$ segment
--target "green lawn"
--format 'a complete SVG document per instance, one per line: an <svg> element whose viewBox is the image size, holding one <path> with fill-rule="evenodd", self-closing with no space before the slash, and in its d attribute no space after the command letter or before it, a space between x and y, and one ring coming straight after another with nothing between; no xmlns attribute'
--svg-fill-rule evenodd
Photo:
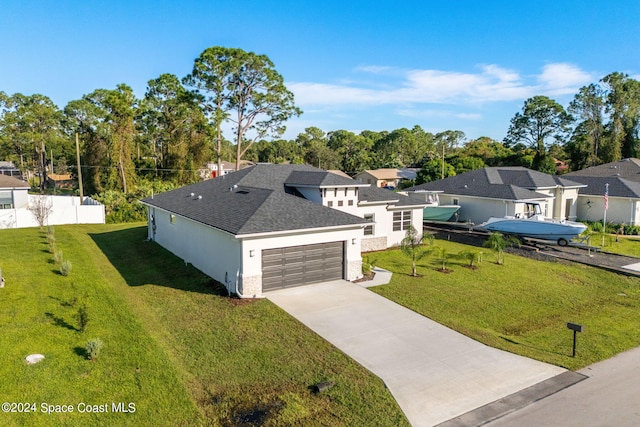
<svg viewBox="0 0 640 427"><path fill-rule="evenodd" d="M397 249L368 255L371 262L394 273L391 284L370 288L375 292L488 345L571 369L577 369L640 345L640 279L620 275L581 265L539 261L507 254L504 265L496 265L495 254L484 248L476 248L445 241L435 241L437 245L446 248L448 254L456 254L465 248L483 252L483 260L475 270L468 268L465 261L449 259L446 266L452 273L437 272L442 262L434 258L425 258L418 263L419 278L411 277L410 260ZM573 333L565 327L568 321L583 324L586 331L578 335L577 356L571 358Z"/></svg>
<svg viewBox="0 0 640 427"><path fill-rule="evenodd" d="M268 301L242 301L221 296L218 284L146 239L146 228L139 225L63 226L55 228L56 246L73 265L70 276L61 276L47 245L46 232L35 229L0 230L0 266L6 279L6 287L0 290L0 357L0 394L2 401L36 403L37 413L0 413L0 425L14 426L87 425L149 426L236 425L252 421L265 421L264 425L408 425L405 418L383 383L377 378ZM91 338L100 338L105 344L97 360L90 361L85 358L84 345ZM80 332L75 314L84 302L91 318L84 332ZM42 414L42 405L73 405L74 413ZM321 394L311 393L310 386L324 380L334 381L336 386ZM24 364L25 355L42 352L47 359L33 366ZM134 413L114 413L112 403L135 404ZM107 410L102 413L78 413L80 403Z"/></svg>
<svg viewBox="0 0 640 427"><path fill-rule="evenodd" d="M605 235L605 246L603 247L603 251L613 253L636 257L640 257L640 236L619 236L617 242L615 239L615 235ZM601 243L601 237L591 239L595 244L600 245Z"/></svg>

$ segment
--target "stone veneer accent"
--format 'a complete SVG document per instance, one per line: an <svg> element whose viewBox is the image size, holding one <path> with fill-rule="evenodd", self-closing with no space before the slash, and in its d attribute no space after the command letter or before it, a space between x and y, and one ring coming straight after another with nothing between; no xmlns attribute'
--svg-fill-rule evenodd
<svg viewBox="0 0 640 427"><path fill-rule="evenodd" d="M361 252L368 252L387 249L387 236L382 237L368 238L363 238L361 241Z"/></svg>
<svg viewBox="0 0 640 427"><path fill-rule="evenodd" d="M360 260L356 261L352 261L348 263L347 268L347 276L346 280L352 281L362 277L362 262L363 261Z"/></svg>
<svg viewBox="0 0 640 427"><path fill-rule="evenodd" d="M261 274L256 276L243 276L239 289L239 290L243 297L248 298L256 297L262 295L262 278Z"/></svg>

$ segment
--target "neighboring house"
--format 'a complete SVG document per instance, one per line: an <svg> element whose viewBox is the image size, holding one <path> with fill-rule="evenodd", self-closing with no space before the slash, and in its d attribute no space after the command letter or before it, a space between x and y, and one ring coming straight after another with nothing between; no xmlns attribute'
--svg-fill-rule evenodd
<svg viewBox="0 0 640 427"><path fill-rule="evenodd" d="M384 169L368 170L362 171L354 176L355 179L367 184L377 187L390 187L397 188L403 180L415 180L419 169L413 168L404 168L400 169L390 168L382 168Z"/></svg>
<svg viewBox="0 0 640 427"><path fill-rule="evenodd" d="M76 187L76 181L72 178L71 174L57 174L51 173L47 175L48 183L55 189L67 188L67 189Z"/></svg>
<svg viewBox="0 0 640 427"><path fill-rule="evenodd" d="M362 248L382 249L399 243L410 224L421 228L423 205L412 203L409 198L384 190L384 195L369 193L369 185L307 165L285 165L259 164L233 173L141 200L148 208L148 237L226 286L229 292L244 297L256 297L269 290L339 279L354 280L362 277Z"/></svg>
<svg viewBox="0 0 640 427"><path fill-rule="evenodd" d="M477 225L493 217L513 216L519 213L524 213L524 202L539 202L543 213L548 218L569 219L576 219L578 191L586 186L568 179L535 171L522 167L487 167L458 175L412 187L405 190L410 196L412 192L423 190L443 192L439 194L440 204L453 204L462 206L458 212L458 221L469 221Z"/></svg>
<svg viewBox="0 0 640 427"><path fill-rule="evenodd" d="M13 177L20 179L22 175L20 170L11 162L5 161L0 161L0 175L5 175Z"/></svg>
<svg viewBox="0 0 640 427"><path fill-rule="evenodd" d="M640 159L631 158L588 168L566 174L567 179L586 184L586 188L580 190L577 207L577 213L578 219L589 221L602 221L604 217L604 196L606 187L608 183L608 207L606 216L607 222L622 223L633 225L640 225Z"/></svg>
<svg viewBox="0 0 640 427"><path fill-rule="evenodd" d="M236 171L236 164L231 162L223 161L221 163L221 172L218 171L218 166L217 162L211 162L206 165L207 169L204 175L200 174L203 179L212 178L223 176ZM240 169L250 166L254 164L253 162L245 160L241 160L240 165Z"/></svg>
<svg viewBox="0 0 640 427"><path fill-rule="evenodd" d="M0 229L7 228L20 228L35 227L39 225L28 207L43 199L45 204L51 207L51 212L47 218L46 225L77 224L81 223L92 224L105 224L105 213L104 206L86 196L82 204L79 197L30 195L27 191L31 188L27 183L18 179L0 174Z"/></svg>

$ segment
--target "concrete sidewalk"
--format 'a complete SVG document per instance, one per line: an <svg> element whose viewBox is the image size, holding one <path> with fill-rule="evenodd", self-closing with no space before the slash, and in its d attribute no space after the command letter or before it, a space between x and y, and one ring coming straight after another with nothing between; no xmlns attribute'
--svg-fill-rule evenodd
<svg viewBox="0 0 640 427"><path fill-rule="evenodd" d="M488 347L384 298L360 286L344 281L336 281L269 292L266 297L378 376L384 381L413 426L432 426L473 410L565 372L564 369Z"/></svg>

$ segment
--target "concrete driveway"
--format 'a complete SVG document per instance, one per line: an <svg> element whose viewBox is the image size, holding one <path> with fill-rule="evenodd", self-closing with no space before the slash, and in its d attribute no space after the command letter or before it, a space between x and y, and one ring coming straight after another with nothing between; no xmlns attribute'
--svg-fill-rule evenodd
<svg viewBox="0 0 640 427"><path fill-rule="evenodd" d="M432 426L446 421L566 372L564 369L486 346L382 297L356 284L344 281L336 281L269 292L266 297L378 376L383 380L413 426Z"/></svg>

